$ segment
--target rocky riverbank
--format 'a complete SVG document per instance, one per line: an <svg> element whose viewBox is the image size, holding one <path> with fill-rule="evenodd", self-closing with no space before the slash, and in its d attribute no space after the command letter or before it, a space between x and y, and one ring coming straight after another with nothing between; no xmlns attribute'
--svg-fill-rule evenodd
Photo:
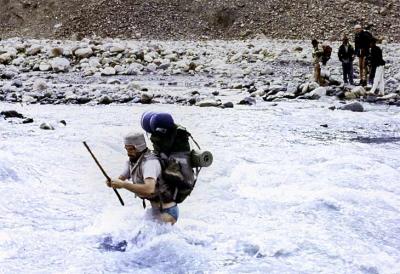
<svg viewBox="0 0 400 274"><path fill-rule="evenodd" d="M236 104L255 104L259 101L276 101L296 99L322 100L328 96L336 97L341 100L353 100L400 105L400 46L396 44L383 44L384 58L388 63L385 67L386 95L381 97L369 94L365 88L343 85L341 78L341 67L336 55L337 44L333 45L334 51L331 59L322 71L329 85L321 88L312 80L311 48L308 42L287 40L212 41L199 42L177 41L164 42L150 41L133 41L113 39L84 39L80 41L48 40L28 40L15 38L0 41L0 100L6 102L36 104L67 104L160 103L205 106L232 107Z"/></svg>

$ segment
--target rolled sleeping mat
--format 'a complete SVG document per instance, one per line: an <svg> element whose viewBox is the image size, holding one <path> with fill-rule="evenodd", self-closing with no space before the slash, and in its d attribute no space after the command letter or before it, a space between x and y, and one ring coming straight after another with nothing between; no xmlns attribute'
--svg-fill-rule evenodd
<svg viewBox="0 0 400 274"><path fill-rule="evenodd" d="M150 124L151 132L154 133L156 132L161 133L167 133L170 129L174 128L174 121L170 113L156 113L151 116L150 120Z"/></svg>
<svg viewBox="0 0 400 274"><path fill-rule="evenodd" d="M150 122L152 117L158 113L156 112L145 112L142 114L141 121L141 125L144 130L149 133L153 133L152 130Z"/></svg>
<svg viewBox="0 0 400 274"><path fill-rule="evenodd" d="M208 167L212 164L213 160L213 156L211 152L207 151L197 150L193 150L191 153L191 160L192 166L197 167Z"/></svg>

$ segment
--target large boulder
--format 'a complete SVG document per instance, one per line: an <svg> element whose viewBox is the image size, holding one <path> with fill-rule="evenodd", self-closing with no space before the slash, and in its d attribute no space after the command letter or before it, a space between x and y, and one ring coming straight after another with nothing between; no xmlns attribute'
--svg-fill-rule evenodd
<svg viewBox="0 0 400 274"><path fill-rule="evenodd" d="M66 72L68 71L70 67L70 63L68 59L59 57L56 57L50 61L50 64L54 72Z"/></svg>
<svg viewBox="0 0 400 274"><path fill-rule="evenodd" d="M0 64L8 64L12 59L12 57L10 53L2 53L4 54L0 54Z"/></svg>
<svg viewBox="0 0 400 274"><path fill-rule="evenodd" d="M85 48L80 48L76 50L75 49L74 55L79 58L84 59L82 58L87 58L93 55L93 50L89 47Z"/></svg>
<svg viewBox="0 0 400 274"><path fill-rule="evenodd" d="M361 103L357 102L352 103L348 104L347 104L340 107L337 109L343 110L347 110L355 112L363 112L364 110L364 109Z"/></svg>
<svg viewBox="0 0 400 274"><path fill-rule="evenodd" d="M10 110L8 111L4 111L0 112L0 115L4 117L5 118L26 118L23 115L14 110Z"/></svg>
<svg viewBox="0 0 400 274"><path fill-rule="evenodd" d="M151 94L144 92L141 95L140 99L140 103L145 104L149 104L151 103L154 96Z"/></svg>

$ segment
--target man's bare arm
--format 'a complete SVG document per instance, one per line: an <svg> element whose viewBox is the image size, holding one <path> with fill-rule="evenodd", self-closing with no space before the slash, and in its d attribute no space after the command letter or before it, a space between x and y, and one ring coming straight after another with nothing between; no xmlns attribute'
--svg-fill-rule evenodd
<svg viewBox="0 0 400 274"><path fill-rule="evenodd" d="M156 180L155 179L150 177L151 178L147 178L144 180L144 184L135 184L121 180L122 179L115 179L111 181L111 182L107 184L110 188L111 187L118 189L123 188L132 192L140 196L141 197L147 197L155 193ZM122 177L121 175L120 178Z"/></svg>

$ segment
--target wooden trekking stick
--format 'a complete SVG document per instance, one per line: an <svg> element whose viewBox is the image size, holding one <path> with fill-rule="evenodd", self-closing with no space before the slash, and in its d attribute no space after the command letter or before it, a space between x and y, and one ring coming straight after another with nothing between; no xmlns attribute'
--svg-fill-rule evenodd
<svg viewBox="0 0 400 274"><path fill-rule="evenodd" d="M83 141L83 143L86 148L89 152L96 163L98 167L99 167L103 174L106 178L108 182L111 182L111 178L110 178L102 167L101 165L96 158L89 147L85 141ZM119 200L122 206L124 206L124 203L120 195L116 189L114 187L113 189Z"/></svg>

